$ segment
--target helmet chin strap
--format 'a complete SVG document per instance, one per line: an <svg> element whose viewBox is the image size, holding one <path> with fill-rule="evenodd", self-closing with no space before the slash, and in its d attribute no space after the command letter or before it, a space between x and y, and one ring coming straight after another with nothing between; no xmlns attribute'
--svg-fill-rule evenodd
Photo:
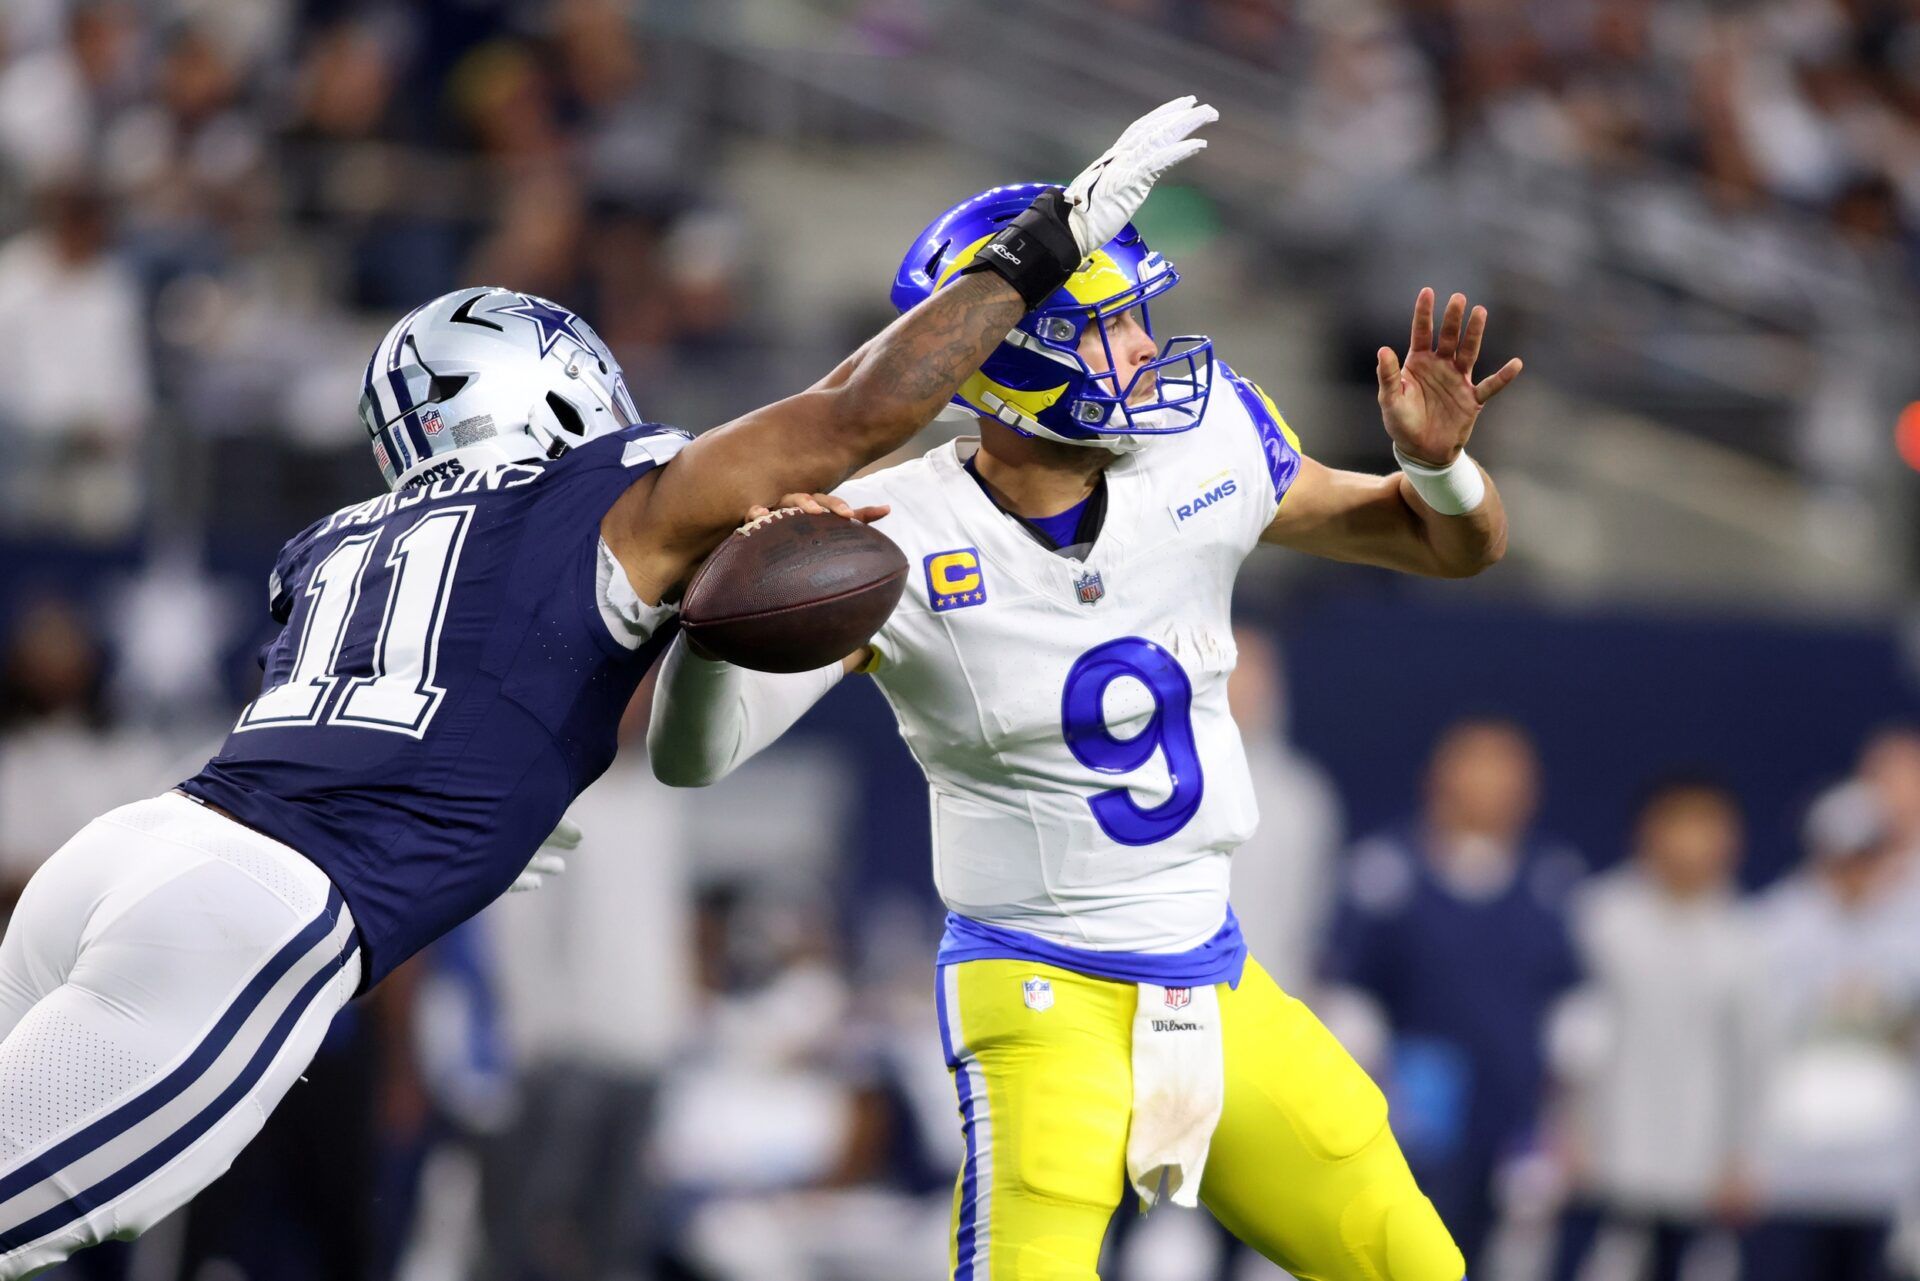
<svg viewBox="0 0 1920 1281"><path fill-rule="evenodd" d="M1141 437L1129 434L1103 434L1090 437L1071 437L1054 432L1033 419L1026 419L1017 430L1072 446L1097 449L1120 455L1135 453L1146 447L1147 441Z"/></svg>
<svg viewBox="0 0 1920 1281"><path fill-rule="evenodd" d="M969 414L982 421L992 421L1027 436L1041 438L1073 446L1095 448L1122 455L1137 452L1147 444L1142 438L1128 434L1105 434L1088 437L1069 436L1057 433L1017 407L989 393L984 399L998 412L986 414L969 408Z"/></svg>
<svg viewBox="0 0 1920 1281"><path fill-rule="evenodd" d="M1146 446L1147 441L1139 436L1121 434L1096 436L1091 438L1066 436L1057 433L1030 417L1014 411L1018 421L1012 422L989 415L973 414L978 421L993 422L1022 434L1071 446L1098 449L1118 455L1125 455L1137 452Z"/></svg>

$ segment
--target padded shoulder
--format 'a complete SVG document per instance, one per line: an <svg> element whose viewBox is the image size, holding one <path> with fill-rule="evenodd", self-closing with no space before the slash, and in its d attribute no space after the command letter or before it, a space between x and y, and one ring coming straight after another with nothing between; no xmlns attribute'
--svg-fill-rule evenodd
<svg viewBox="0 0 1920 1281"><path fill-rule="evenodd" d="M931 504L938 502L938 479L929 461L923 458L910 460L845 482L833 492L855 506L888 505L893 511L874 526L905 548L910 546Z"/></svg>
<svg viewBox="0 0 1920 1281"><path fill-rule="evenodd" d="M658 424L640 423L614 434L622 442L621 461L624 466L636 466L646 463L661 465L669 461L691 442L692 435L684 430Z"/></svg>
<svg viewBox="0 0 1920 1281"><path fill-rule="evenodd" d="M340 513L334 514L313 522L284 544L277 556L268 578L268 602L269 614L276 623L285 624L291 613L293 598L289 583L298 581L298 569L317 536L332 523Z"/></svg>
<svg viewBox="0 0 1920 1281"><path fill-rule="evenodd" d="M1300 442L1296 434L1281 414L1274 402L1260 386L1238 374L1224 362L1218 362L1219 377L1232 391L1253 426L1272 486L1276 503L1282 499L1299 471L1301 460Z"/></svg>

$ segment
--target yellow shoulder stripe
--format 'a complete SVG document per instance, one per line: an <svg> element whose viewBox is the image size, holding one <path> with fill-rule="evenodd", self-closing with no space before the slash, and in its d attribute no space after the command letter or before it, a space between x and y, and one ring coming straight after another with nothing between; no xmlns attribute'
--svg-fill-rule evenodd
<svg viewBox="0 0 1920 1281"><path fill-rule="evenodd" d="M1256 383L1246 379L1248 385L1255 391L1291 446L1297 452L1301 451L1300 440L1269 395Z"/></svg>

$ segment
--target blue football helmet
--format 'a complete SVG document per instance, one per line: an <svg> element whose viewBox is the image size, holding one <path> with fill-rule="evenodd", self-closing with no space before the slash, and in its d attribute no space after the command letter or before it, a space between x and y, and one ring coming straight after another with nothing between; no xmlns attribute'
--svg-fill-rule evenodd
<svg viewBox="0 0 1920 1281"><path fill-rule="evenodd" d="M1148 437L1186 432L1200 423L1212 388L1212 340L1203 336L1170 337L1153 360L1130 373L1116 371L1108 322L1137 307L1142 328L1154 335L1147 302L1178 284L1179 273L1128 224L1059 289L1030 311L954 397L955 404L1028 435L1127 453L1140 448ZM949 281L1004 224L1022 211L1050 184L1030 183L990 188L942 214L917 237L899 269L890 293L893 304L904 313ZM1107 369L1097 371L1078 351L1088 324L1095 326L1107 355Z"/></svg>
<svg viewBox="0 0 1920 1281"><path fill-rule="evenodd" d="M641 421L617 361L596 332L578 315L546 299L497 287L470 287L445 294L415 309L390 329L368 361L359 412L383 477L394 490L428 477L437 478L460 464L437 465L456 452L469 467L550 458L594 438Z"/></svg>

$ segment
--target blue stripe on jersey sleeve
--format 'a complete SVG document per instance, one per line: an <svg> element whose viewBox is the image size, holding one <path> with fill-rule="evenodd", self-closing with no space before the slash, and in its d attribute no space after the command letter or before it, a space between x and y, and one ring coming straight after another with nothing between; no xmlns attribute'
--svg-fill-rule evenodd
<svg viewBox="0 0 1920 1281"><path fill-rule="evenodd" d="M1282 499L1297 475L1301 462L1297 439L1272 402L1257 385L1239 375L1223 362L1217 362L1219 370L1238 397L1258 432L1276 502Z"/></svg>

